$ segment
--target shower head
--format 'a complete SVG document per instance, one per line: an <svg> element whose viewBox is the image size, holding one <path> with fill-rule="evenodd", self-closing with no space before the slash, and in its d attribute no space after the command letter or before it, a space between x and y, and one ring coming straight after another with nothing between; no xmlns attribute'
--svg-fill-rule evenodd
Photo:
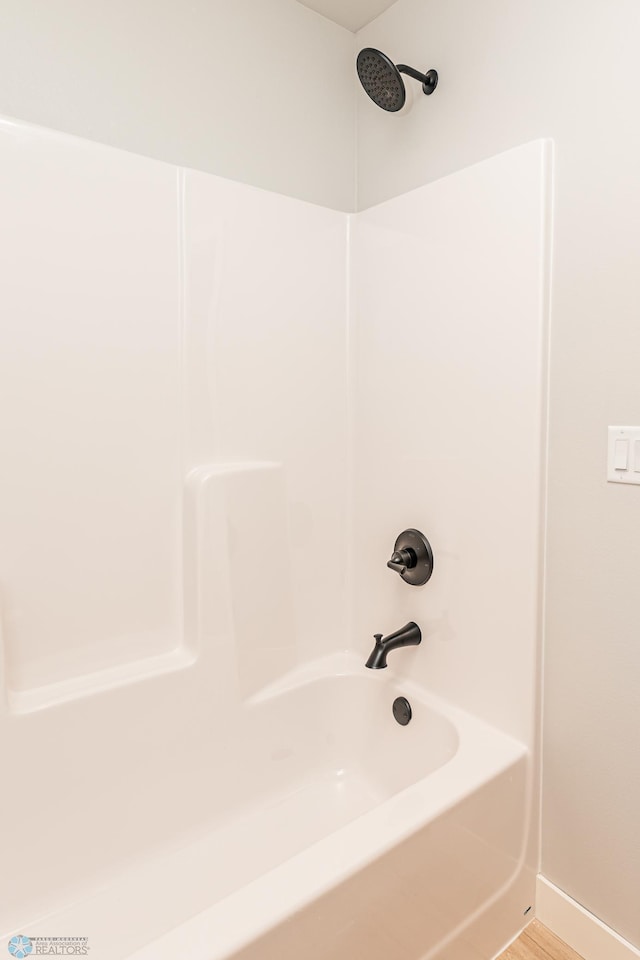
<svg viewBox="0 0 640 960"><path fill-rule="evenodd" d="M406 93L402 73L412 77L422 83L423 92L429 96L435 89L438 82L438 73L432 68L424 74L404 64L395 65L385 54L375 48L365 48L358 53L356 64L359 79L367 95L380 107L389 112L397 112L405 105Z"/></svg>

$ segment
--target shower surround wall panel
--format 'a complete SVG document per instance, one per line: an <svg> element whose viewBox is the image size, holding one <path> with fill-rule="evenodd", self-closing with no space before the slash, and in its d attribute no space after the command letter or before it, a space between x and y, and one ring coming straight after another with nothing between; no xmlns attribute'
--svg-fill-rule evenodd
<svg viewBox="0 0 640 960"><path fill-rule="evenodd" d="M539 604L540 516L544 399L547 227L550 144L537 140L369 209L354 218L354 294L357 306L354 335L357 370L355 394L355 540L361 553L356 569L356 627L366 654L373 632L388 633L408 620L416 620L423 630L423 645L392 654L388 664L531 746L535 733L535 674ZM398 532L415 525L429 538L436 559L432 579L423 587L411 587L386 567Z"/></svg>
<svg viewBox="0 0 640 960"><path fill-rule="evenodd" d="M329 556L345 552L345 341L347 216L338 212L5 119L0 122L1 253L3 265L0 375L3 469L0 478L0 518L3 666L0 744L6 770L29 770L26 789L3 791L0 848L13 867L0 882L0 934L7 935L108 883L133 863L235 808L238 758L223 735L245 696L307 656L344 647L344 585ZM114 960L116 946L95 935L93 957ZM145 941L122 933L122 954Z"/></svg>
<svg viewBox="0 0 640 960"><path fill-rule="evenodd" d="M468 710L527 745L532 759L537 755L537 692L545 422L546 329L549 241L550 143L538 141L497 156L356 215L353 240L353 289L357 312L353 337L357 368L354 398L355 453L354 514L356 631L353 638L363 659L370 653L373 633L389 633L411 619L421 625L422 645L392 652L387 668L395 676L411 679ZM518 930L524 909L533 902L537 861L537 810L511 812L522 818L521 860L513 864L513 888L505 887L504 907L475 936L489 955ZM398 533L415 526L428 537L435 555L434 573L426 586L410 587L386 566Z"/></svg>

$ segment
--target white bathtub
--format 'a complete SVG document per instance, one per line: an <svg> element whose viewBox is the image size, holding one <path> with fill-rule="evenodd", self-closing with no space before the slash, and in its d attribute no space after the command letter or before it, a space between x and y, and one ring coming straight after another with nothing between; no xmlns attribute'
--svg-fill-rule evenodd
<svg viewBox="0 0 640 960"><path fill-rule="evenodd" d="M523 745L408 683L398 683L388 671L366 671L360 661L341 658L315 663L238 708L216 735L227 739L233 775L225 781L228 814L177 844L129 867L115 884L22 932L33 935L88 935L92 960L175 960L182 956L194 960L320 960L458 958L489 958L503 941L487 946L488 954L464 938L468 925L513 887L521 870L525 832L528 755ZM414 714L409 726L399 726L392 714L393 699L400 694L409 698ZM515 901L514 925L528 905Z"/></svg>

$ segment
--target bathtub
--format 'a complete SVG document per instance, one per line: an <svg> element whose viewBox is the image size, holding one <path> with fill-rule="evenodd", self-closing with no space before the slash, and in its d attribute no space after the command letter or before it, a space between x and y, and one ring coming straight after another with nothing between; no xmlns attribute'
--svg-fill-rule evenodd
<svg viewBox="0 0 640 960"><path fill-rule="evenodd" d="M233 781L225 785L230 799L228 815L138 862L133 862L111 884L21 932L30 935L87 935L92 960L232 960L320 960L458 958L489 959L509 935L482 950L469 932L470 924L513 890L522 871L529 758L525 746L387 671L366 671L360 660L341 657L311 664L241 704L225 718L224 734L232 757ZM396 696L409 698L413 715L409 725L399 726L391 711ZM512 933L527 907L515 896Z"/></svg>

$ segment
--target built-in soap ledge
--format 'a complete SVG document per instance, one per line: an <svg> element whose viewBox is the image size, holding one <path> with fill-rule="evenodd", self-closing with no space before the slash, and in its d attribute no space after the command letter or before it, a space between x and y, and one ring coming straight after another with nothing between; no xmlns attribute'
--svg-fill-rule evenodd
<svg viewBox="0 0 640 960"><path fill-rule="evenodd" d="M286 465L275 461L205 463L190 471L186 480L185 547L186 635L196 637L198 650L230 637L234 652L238 692L241 697L249 697L293 668L297 660L293 590L291 572Z"/></svg>
<svg viewBox="0 0 640 960"><path fill-rule="evenodd" d="M174 650L69 679L21 691L7 689L7 703L9 712L15 715L24 715L45 709L60 704L90 697L118 688L186 668L193 664L196 656L187 647Z"/></svg>

